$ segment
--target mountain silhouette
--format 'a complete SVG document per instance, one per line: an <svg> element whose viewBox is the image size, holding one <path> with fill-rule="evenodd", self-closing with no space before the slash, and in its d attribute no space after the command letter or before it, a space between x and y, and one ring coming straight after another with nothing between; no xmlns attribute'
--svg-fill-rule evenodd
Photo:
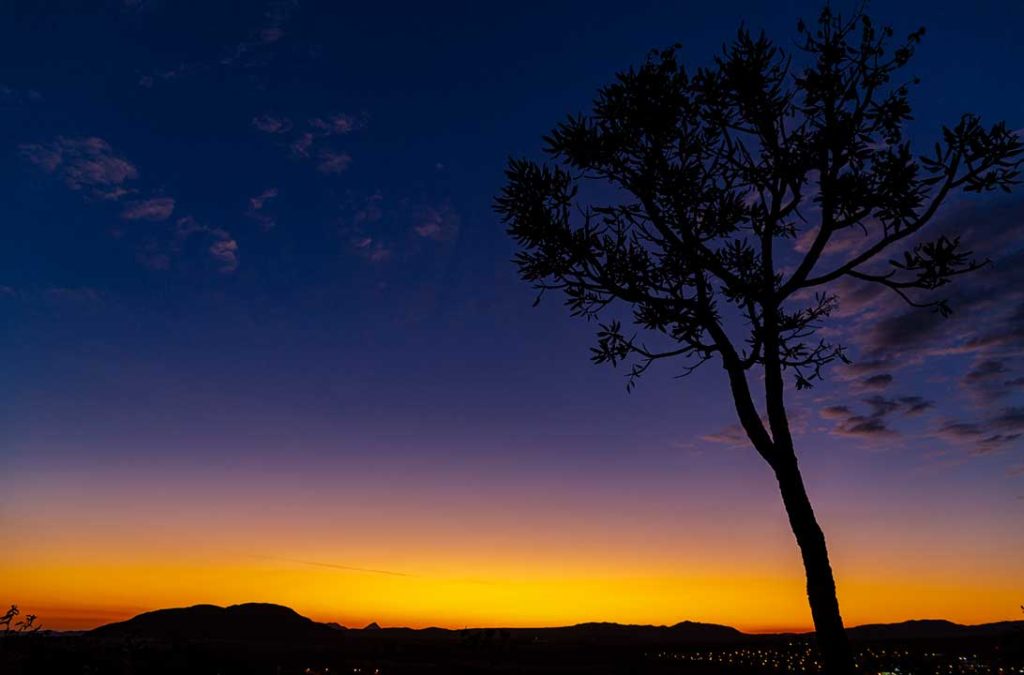
<svg viewBox="0 0 1024 675"><path fill-rule="evenodd" d="M648 642L679 642L712 643L730 642L749 637L735 628L723 625L686 621L670 626L636 625L605 622L595 622L579 624L562 628L534 629L553 638L581 639L599 641L606 644Z"/></svg>
<svg viewBox="0 0 1024 675"><path fill-rule="evenodd" d="M126 621L104 625L86 633L94 637L107 638L127 637L163 640L194 641L211 640L301 642L337 639L344 634L355 640L361 635L368 639L450 639L459 634L496 632L493 628L466 629L459 631L437 628L415 630L407 628L382 628L374 621L361 630L347 629L337 623L318 623L285 606L262 603L247 603L225 607L203 605L146 612ZM668 626L638 625L598 622L583 623L565 627L500 629L508 634L523 636L539 642L618 645L657 644L720 644L752 640L771 640L785 635L749 635L729 626L688 621ZM848 633L852 639L865 641L884 640L947 639L1003 636L1024 630L1024 621L1008 621L977 625L963 625L943 620L913 620L894 624L872 624L849 628Z"/></svg>
<svg viewBox="0 0 1024 675"><path fill-rule="evenodd" d="M130 637L179 640L267 640L294 641L316 639L338 634L338 627L313 621L284 606L264 603L247 603L225 607L203 605L146 612L126 621L104 625L89 632L93 637Z"/></svg>
<svg viewBox="0 0 1024 675"><path fill-rule="evenodd" d="M854 639L869 640L924 639L946 639L972 637L996 637L1013 633L1022 629L1024 622L1018 621L1007 621L975 625L964 625L944 620L929 619L925 620L913 620L890 624L867 624L847 629L848 634Z"/></svg>

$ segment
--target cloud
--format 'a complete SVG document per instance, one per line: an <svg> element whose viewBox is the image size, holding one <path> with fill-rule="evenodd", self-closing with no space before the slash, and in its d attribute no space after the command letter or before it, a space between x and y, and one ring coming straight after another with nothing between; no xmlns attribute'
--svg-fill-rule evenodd
<svg viewBox="0 0 1024 675"><path fill-rule="evenodd" d="M844 419L851 416L853 414L848 406L844 405L834 405L823 408L819 413L822 418L831 420L840 419Z"/></svg>
<svg viewBox="0 0 1024 675"><path fill-rule="evenodd" d="M963 240L974 248L977 259L990 259L993 263L980 270L957 279L951 284L920 299L947 297L954 311L953 317L946 319L934 311L909 307L894 295L875 285L877 295L868 302L857 306L847 333L848 339L860 348L861 355L873 360L897 361L903 366L917 365L925 356L974 355L981 359L1002 358L1024 352L1024 216L1024 200L1016 198L995 203L961 207L929 235L962 235ZM842 292L856 283L847 281L836 289Z"/></svg>
<svg viewBox="0 0 1024 675"><path fill-rule="evenodd" d="M84 192L95 198L107 200L116 200L128 193L125 183L138 177L138 170L130 161L114 152L108 142L98 137L69 138L59 137L52 142L43 144L22 144L19 148L23 157L46 172L59 175L70 189Z"/></svg>
<svg viewBox="0 0 1024 675"><path fill-rule="evenodd" d="M748 437L740 424L734 423L717 432L712 433L701 436L701 439L708 442L731 446L743 446L751 444Z"/></svg>
<svg viewBox="0 0 1024 675"><path fill-rule="evenodd" d="M1024 378L1019 375L1024 358L1024 197L1014 196L961 201L950 205L921 240L931 240L940 235L959 236L977 260L988 260L992 263L939 289L914 296L918 300L947 299L955 313L948 319L929 309L911 308L893 293L878 285L843 277L831 287L839 296L839 307L828 337L851 346L854 365L837 368L836 375L856 391L888 391L901 371L911 369L931 375L931 381L954 381L958 386L945 389L963 400L943 400L943 405L956 405L956 411L932 428L936 438L967 448L972 453L990 452L1021 443L1018 412L1024 405L1020 398ZM882 433L894 415L919 415L936 408L936 403L919 397L899 397L895 399L864 400L869 412L838 417L837 433ZM898 409L891 411L883 401L896 401Z"/></svg>
<svg viewBox="0 0 1024 675"><path fill-rule="evenodd" d="M370 195L359 208L355 210L352 218L353 224L356 228L361 228L379 222L383 217L383 196L381 192L377 191Z"/></svg>
<svg viewBox="0 0 1024 675"><path fill-rule="evenodd" d="M380 263L385 262L391 259L393 254L393 250L385 244L369 236L362 236L351 239L351 244L354 250L363 258L374 263Z"/></svg>
<svg viewBox="0 0 1024 675"><path fill-rule="evenodd" d="M225 55L220 60L221 65L226 66L243 65L252 65L252 60L247 63L239 63L245 56L257 53L263 49L280 41L285 36L285 28L295 10L300 6L297 0L270 0L261 16L262 22L250 33L251 39L238 43L229 49Z"/></svg>
<svg viewBox="0 0 1024 675"><path fill-rule="evenodd" d="M979 405L988 406L1019 391L1021 383L1024 383L1024 378L1013 378L1013 369L1009 365L1011 358L985 358L983 353L982 358L976 359L971 368L960 380L961 386L970 396L976 399Z"/></svg>
<svg viewBox="0 0 1024 675"><path fill-rule="evenodd" d="M360 123L354 116L346 113L340 113L323 118L319 117L310 119L309 124L312 128L327 136L340 135L348 134L357 128Z"/></svg>
<svg viewBox="0 0 1024 675"><path fill-rule="evenodd" d="M177 219L169 232L161 238L151 238L146 242L137 255L138 262L148 268L157 271L165 271L170 269L174 260L180 257L194 247L190 242L201 242L202 248L220 273L231 274L239 267L239 246L237 242L227 230L208 226L189 215Z"/></svg>
<svg viewBox="0 0 1024 675"><path fill-rule="evenodd" d="M870 416L854 415L842 421L834 428L833 434L842 436L865 437L893 436L896 432L888 428L884 420L880 418Z"/></svg>
<svg viewBox="0 0 1024 675"><path fill-rule="evenodd" d="M991 419L991 423L995 428L1012 431L1024 431L1024 407L1007 407L997 414Z"/></svg>
<svg viewBox="0 0 1024 675"><path fill-rule="evenodd" d="M263 114L252 117L251 125L258 130L265 133L274 134L281 134L286 133L291 130L293 126L291 120L286 117L279 117L269 114Z"/></svg>
<svg viewBox="0 0 1024 675"><path fill-rule="evenodd" d="M4 84L0 84L0 107L15 108L28 104L35 103L41 101L43 97L37 90L23 90L14 88Z"/></svg>
<svg viewBox="0 0 1024 675"><path fill-rule="evenodd" d="M969 422L954 420L946 420L935 432L937 436L951 443L969 447L971 454L986 454L1002 450L1011 445L1015 445L1024 438L1024 407L1009 406L989 415L982 420Z"/></svg>
<svg viewBox="0 0 1024 675"><path fill-rule="evenodd" d="M460 217L449 204L445 204L439 207L425 207L420 209L416 223L413 228L414 232L421 237L438 241L442 241L452 239L457 235L460 224Z"/></svg>
<svg viewBox="0 0 1024 675"><path fill-rule="evenodd" d="M438 200L439 204L429 204L406 197L385 197L379 190L367 195L347 194L341 208L343 214L339 219L339 232L356 254L365 259L375 262L382 262L396 257L405 260L421 255L435 255L440 249L434 242L444 242L457 237L461 220L455 209L445 200Z"/></svg>
<svg viewBox="0 0 1024 675"><path fill-rule="evenodd" d="M916 415L935 407L936 403L919 396L901 396L898 400L902 406L902 410L905 415Z"/></svg>
<svg viewBox="0 0 1024 675"><path fill-rule="evenodd" d="M231 273L237 270L239 264L238 253L238 243L233 239L224 230L213 230L214 235L218 239L209 245L208 250L211 256L219 265L219 270L223 273Z"/></svg>
<svg viewBox="0 0 1024 675"><path fill-rule="evenodd" d="M173 68L160 70L143 75L139 80L138 85L145 88L151 88L158 82L165 82L180 79L197 73L220 69L251 68L265 65L273 56L273 46L281 41L286 35L286 27L299 5L298 0L272 0L264 3L262 9L251 22L247 39L233 44L220 50L221 54L219 58L183 63ZM154 4L156 0L122 0L125 4L134 2L137 8ZM238 4L240 11L236 14L242 14L251 8L260 6L256 1Z"/></svg>
<svg viewBox="0 0 1024 675"><path fill-rule="evenodd" d="M868 389L886 389L893 381L893 376L889 372L876 375L870 376L860 382L861 387Z"/></svg>
<svg viewBox="0 0 1024 675"><path fill-rule="evenodd" d="M308 158L310 155L310 150L313 146L314 138L312 133L306 132L301 134L294 140L290 143L289 147L292 153L296 156L304 158Z"/></svg>
<svg viewBox="0 0 1024 675"><path fill-rule="evenodd" d="M317 170L325 174L339 174L347 170L353 158L348 152L332 146L329 141L332 137L346 135L363 126L364 122L347 113L336 113L327 116L310 118L306 121L305 128L296 131L286 143L288 150L293 157L300 159L314 159ZM279 135L287 134L293 130L293 123L286 117L280 117L264 113L253 118L252 125L265 133Z"/></svg>
<svg viewBox="0 0 1024 675"><path fill-rule="evenodd" d="M891 437L899 434L889 426L890 417L898 413L903 417L917 415L933 407L935 403L918 396L903 396L888 398L881 395L872 395L860 400L870 409L864 413L858 413L847 405L829 405L818 411L821 418L835 422L831 433L839 436L869 438Z"/></svg>
<svg viewBox="0 0 1024 675"><path fill-rule="evenodd" d="M935 436L952 444L968 447L970 454L976 455L989 454L1000 450L1024 437L1024 433L1018 431L1005 433L991 431L987 423L952 421L947 421L934 431Z"/></svg>
<svg viewBox="0 0 1024 675"><path fill-rule="evenodd" d="M125 206L121 213L121 218L128 220L140 220L161 221L165 220L171 216L175 207L175 199L171 197L157 197L149 199L131 202Z"/></svg>
<svg viewBox="0 0 1024 675"><path fill-rule="evenodd" d="M963 377L966 382L985 382L990 381L994 378L999 378L1010 371L1003 361L996 359L987 359L979 363Z"/></svg>
<svg viewBox="0 0 1024 675"><path fill-rule="evenodd" d="M237 270L239 265L238 244L227 231L221 228L212 228L201 223L191 216L187 216L178 220L175 230L176 238L174 252L180 252L185 241L195 236L201 236L211 241L206 248L209 255L217 264L219 271L223 273L231 273Z"/></svg>
<svg viewBox="0 0 1024 675"><path fill-rule="evenodd" d="M277 197L279 193L278 188L270 188L249 199L249 207L246 213L247 216L257 221L263 230L268 230L272 228L276 225L276 221L274 217L265 212L265 208L269 202Z"/></svg>
<svg viewBox="0 0 1024 675"><path fill-rule="evenodd" d="M348 153L342 152L336 152L328 150L322 150L318 156L317 168L321 173L330 174L339 174L345 171L350 165L352 158Z"/></svg>

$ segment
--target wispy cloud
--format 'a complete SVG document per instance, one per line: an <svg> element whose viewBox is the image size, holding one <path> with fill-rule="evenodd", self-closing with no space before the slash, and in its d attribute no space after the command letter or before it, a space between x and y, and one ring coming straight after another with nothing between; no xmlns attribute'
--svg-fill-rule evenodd
<svg viewBox="0 0 1024 675"><path fill-rule="evenodd" d="M330 174L339 174L347 170L352 160L351 156L345 152L337 152L329 150L323 150L318 154L317 168L321 173Z"/></svg>
<svg viewBox="0 0 1024 675"><path fill-rule="evenodd" d="M131 202L125 205L121 213L121 217L126 220L141 220L160 221L168 219L173 213L175 206L175 199L171 197L156 197L148 199Z"/></svg>
<svg viewBox="0 0 1024 675"><path fill-rule="evenodd" d="M279 134L286 133L294 127L291 120L286 117L281 117L270 114L262 114L254 117L251 121L253 127L262 132L272 134Z"/></svg>
<svg viewBox="0 0 1024 675"><path fill-rule="evenodd" d="M440 241L452 239L457 236L461 220L457 212L449 204L445 203L440 206L427 206L420 209L416 218L417 222L413 227L414 232L420 237Z"/></svg>
<svg viewBox="0 0 1024 675"><path fill-rule="evenodd" d="M309 126L327 136L348 134L357 128L362 123L355 117L346 113L338 113L323 118L317 117L309 120Z"/></svg>
<svg viewBox="0 0 1024 675"><path fill-rule="evenodd" d="M416 577L417 575L397 571L325 562L291 558L287 557L256 555L250 556L256 558L304 565L328 568L354 572L383 575L401 577Z"/></svg>
<svg viewBox="0 0 1024 675"><path fill-rule="evenodd" d="M728 426L718 431L701 436L701 440L713 443L730 446L746 446L750 445L750 441L742 427L737 423Z"/></svg>
<svg viewBox="0 0 1024 675"><path fill-rule="evenodd" d="M246 213L247 216L257 221L263 230L268 230L272 228L276 225L276 219L265 210L270 201L277 198L279 193L278 188L270 188L249 199L249 207Z"/></svg>
<svg viewBox="0 0 1024 675"><path fill-rule="evenodd" d="M866 411L859 412L847 404L826 406L819 410L819 417L835 423L830 433L837 436L854 437L866 440L888 438L898 435L899 432L890 426L894 415L905 417L918 415L934 407L935 403L920 396L902 396L888 397L876 394L861 399L860 403L867 407Z"/></svg>
<svg viewBox="0 0 1024 675"><path fill-rule="evenodd" d="M365 118L358 118L347 113L337 113L309 119L297 129L290 118L269 113L264 113L254 117L251 122L253 127L266 134L285 137L284 145L292 157L301 160L313 160L317 171L326 174L340 174L348 169L352 161L351 153L337 148L332 138L348 134L365 126Z"/></svg>
<svg viewBox="0 0 1024 675"><path fill-rule="evenodd" d="M248 32L248 38L220 49L217 57L181 63L173 67L161 69L142 75L139 80L139 87L151 88L160 82L169 82L207 71L241 68L252 68L266 63L273 55L272 47L285 37L288 24L299 6L298 0L270 0L263 4ZM153 4L144 0L122 0L128 8L136 9ZM259 7L256 2L240 4L241 8Z"/></svg>
<svg viewBox="0 0 1024 675"><path fill-rule="evenodd" d="M138 178L139 172L135 165L124 157L114 152L109 143L102 138L94 137L71 138L59 137L52 142L39 144L31 143L18 146L22 155L30 162L48 173L59 175L70 189L83 192L92 197L105 200L117 200L131 191L124 186L128 181Z"/></svg>
<svg viewBox="0 0 1024 675"><path fill-rule="evenodd" d="M28 90L19 89L0 83L0 107L14 108L29 104L38 102L42 100L42 96L38 91L30 89Z"/></svg>

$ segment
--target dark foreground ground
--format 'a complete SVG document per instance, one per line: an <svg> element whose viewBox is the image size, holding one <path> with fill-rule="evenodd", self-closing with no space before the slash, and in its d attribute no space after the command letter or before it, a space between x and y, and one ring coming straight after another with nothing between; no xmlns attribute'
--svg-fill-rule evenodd
<svg viewBox="0 0 1024 675"><path fill-rule="evenodd" d="M606 631L480 630L458 631L387 629L383 630L339 630L336 634L301 640L259 639L181 639L128 636L66 635L37 635L0 638L0 674L5 675L154 675L161 674L218 675L326 675L331 674L386 675L459 673L540 675L549 673L626 675L684 673L817 673L813 643L802 637L741 638L734 641L701 643L641 638ZM865 673L1024 673L1024 651L1020 634L1011 634L1001 637L857 641L858 671Z"/></svg>

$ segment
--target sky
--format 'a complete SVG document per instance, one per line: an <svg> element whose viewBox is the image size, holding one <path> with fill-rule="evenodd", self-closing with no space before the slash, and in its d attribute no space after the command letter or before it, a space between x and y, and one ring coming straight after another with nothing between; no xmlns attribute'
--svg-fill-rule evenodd
<svg viewBox="0 0 1024 675"><path fill-rule="evenodd" d="M343 3L311 0L223 1L3 2L0 28L0 602L16 602L52 629L86 628L159 607L265 600L343 625L540 626L595 621L666 624L684 620L713 621L752 631L810 628L800 561L770 470L740 437L721 370L709 366L682 380L670 363L653 369L627 394L625 373L588 362L595 326L571 318L553 296L538 305L510 262L515 250L491 208L508 156L540 158L541 137L567 114L586 111L597 88L656 48L680 42L688 64L705 65L742 22L792 46L797 19L818 13L812 2ZM846 285L829 331L850 346L854 364L834 368L815 390L789 394L802 468L829 543L847 624L934 617L972 623L1018 618L1024 596L1024 198L1019 194L954 199L935 226L957 232L993 265L952 288L954 316L946 321L869 289ZM923 24L929 31L909 71L919 76L910 135L923 149L964 111L1024 129L1023 4L934 0L876 4L873 14L905 34Z"/></svg>

